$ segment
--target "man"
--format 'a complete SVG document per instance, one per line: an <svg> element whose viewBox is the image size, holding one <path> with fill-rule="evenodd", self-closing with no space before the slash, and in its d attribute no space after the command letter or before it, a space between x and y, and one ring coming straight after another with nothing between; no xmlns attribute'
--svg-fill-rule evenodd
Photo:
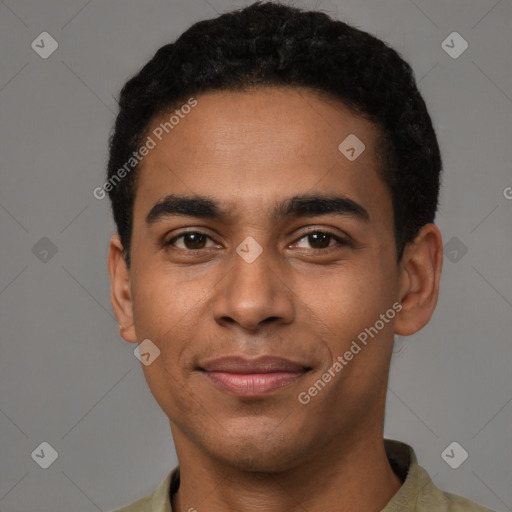
<svg viewBox="0 0 512 512"><path fill-rule="evenodd" d="M437 301L442 263L442 237L433 222L437 208L441 159L432 123L408 65L380 40L318 12L307 12L274 3L259 3L192 26L174 43L162 47L145 67L122 88L104 191L109 192L118 233L111 238L109 260L113 305L123 339L139 345L144 374L154 397L168 417L179 462L153 494L119 510L126 512L319 511L486 511L484 507L436 488L408 445L383 438L385 400L394 335L410 336L428 323Z"/></svg>

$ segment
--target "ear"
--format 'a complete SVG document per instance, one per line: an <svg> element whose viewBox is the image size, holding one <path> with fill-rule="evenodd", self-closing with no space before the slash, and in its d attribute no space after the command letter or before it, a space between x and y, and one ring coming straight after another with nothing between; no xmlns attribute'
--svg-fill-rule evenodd
<svg viewBox="0 0 512 512"><path fill-rule="evenodd" d="M396 317L395 326L395 333L402 336L407 336L415 333L425 326L431 318L438 300L440 278L443 264L443 252L442 237L438 228L433 224L427 224L422 227L414 241L406 245L400 265L400 278L399 291L402 308Z"/></svg>
<svg viewBox="0 0 512 512"><path fill-rule="evenodd" d="M130 274L123 256L123 247L119 235L115 233L110 240L108 259L108 264L111 286L111 301L113 309L119 324L120 334L122 338L129 342L137 342L133 318L133 310L131 292Z"/></svg>

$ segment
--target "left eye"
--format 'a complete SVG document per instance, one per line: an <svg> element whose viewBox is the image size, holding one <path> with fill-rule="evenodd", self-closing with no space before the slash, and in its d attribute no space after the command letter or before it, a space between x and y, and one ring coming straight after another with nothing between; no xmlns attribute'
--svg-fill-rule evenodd
<svg viewBox="0 0 512 512"><path fill-rule="evenodd" d="M319 231L315 231L307 234L300 238L297 244L304 240L308 243L315 249L323 249L337 244L330 244L329 241L334 241L341 245L348 245L348 242L342 238L338 236L328 232Z"/></svg>

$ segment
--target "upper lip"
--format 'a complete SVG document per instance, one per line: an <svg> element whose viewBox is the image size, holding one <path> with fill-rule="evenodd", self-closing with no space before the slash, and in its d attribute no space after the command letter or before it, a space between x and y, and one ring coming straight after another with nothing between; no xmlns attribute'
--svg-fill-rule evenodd
<svg viewBox="0 0 512 512"><path fill-rule="evenodd" d="M213 371L220 372L244 374L259 373L286 372L303 372L311 368L281 357L269 356L262 356L252 359L240 356L227 356L220 358L211 360L204 363L200 368L203 370L213 372Z"/></svg>

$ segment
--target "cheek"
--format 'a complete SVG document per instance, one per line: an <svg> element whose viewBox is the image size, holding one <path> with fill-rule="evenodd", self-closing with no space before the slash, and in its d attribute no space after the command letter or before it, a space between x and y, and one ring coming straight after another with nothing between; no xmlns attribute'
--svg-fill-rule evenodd
<svg viewBox="0 0 512 512"><path fill-rule="evenodd" d="M382 322L379 316L392 308L394 297L389 275L384 272L378 265L369 263L365 265L341 268L320 280L316 277L314 286L302 286L298 295L307 307L308 314L316 323L315 328L329 354L324 360L325 371L339 356L343 357L349 350L358 354L349 354L350 359L342 374L352 376L342 387L351 386L358 382L367 382L371 372L381 375L386 367L393 340L393 322L390 314L387 318L388 322ZM333 389L341 384L342 379L338 379Z"/></svg>
<svg viewBox="0 0 512 512"><path fill-rule="evenodd" d="M380 273L360 265L330 271L328 275L321 278L317 277L302 284L297 292L301 299L326 326L336 328L335 332L343 332L345 337L357 334L357 329L370 321L375 321L374 318L386 304L387 295L385 283Z"/></svg>
<svg viewBox="0 0 512 512"><path fill-rule="evenodd" d="M156 263L151 263L133 274L137 276L133 280L133 304L135 325L138 338L142 337L155 338L155 343L173 336L173 331L181 329L190 323L190 317L194 315L194 311L201 306L201 298L205 295L204 282L202 287L200 280L182 282L182 278L176 271L170 272Z"/></svg>
<svg viewBox="0 0 512 512"><path fill-rule="evenodd" d="M197 412L197 399L192 388L183 385L187 380L190 364L184 365L183 360L190 362L192 349L200 328L198 318L204 305L205 287L198 282L180 283L178 276L160 270L153 266L153 270L139 273L133 285L136 292L133 297L135 328L138 340L149 339L159 348L160 354L150 365L142 367L148 386L157 402L170 418L194 416Z"/></svg>

